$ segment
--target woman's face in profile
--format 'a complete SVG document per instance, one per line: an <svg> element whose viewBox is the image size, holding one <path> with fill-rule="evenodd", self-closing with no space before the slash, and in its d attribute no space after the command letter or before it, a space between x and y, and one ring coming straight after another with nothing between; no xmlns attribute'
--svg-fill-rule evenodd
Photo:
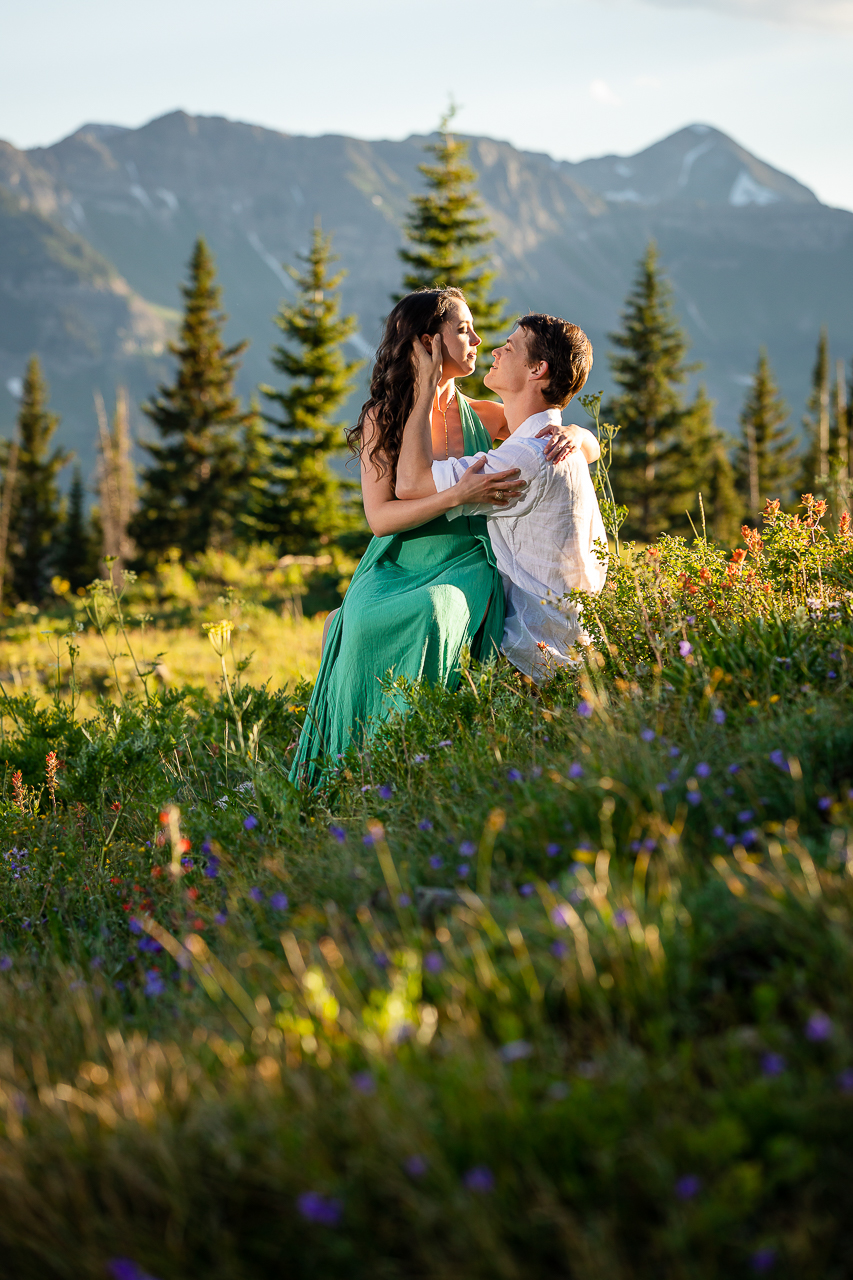
<svg viewBox="0 0 853 1280"><path fill-rule="evenodd" d="M456 301L452 305L439 332L442 343L442 376L464 378L473 373L476 363L476 353L481 341L475 330L472 316L467 304Z"/></svg>

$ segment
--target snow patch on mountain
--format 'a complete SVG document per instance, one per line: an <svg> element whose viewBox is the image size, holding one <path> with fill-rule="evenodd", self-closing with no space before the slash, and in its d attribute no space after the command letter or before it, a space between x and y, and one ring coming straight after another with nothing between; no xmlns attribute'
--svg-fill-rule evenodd
<svg viewBox="0 0 853 1280"><path fill-rule="evenodd" d="M757 182L746 169L742 169L736 178L729 194L729 204L736 207L740 207L752 204L766 205L778 202L780 198L777 193Z"/></svg>

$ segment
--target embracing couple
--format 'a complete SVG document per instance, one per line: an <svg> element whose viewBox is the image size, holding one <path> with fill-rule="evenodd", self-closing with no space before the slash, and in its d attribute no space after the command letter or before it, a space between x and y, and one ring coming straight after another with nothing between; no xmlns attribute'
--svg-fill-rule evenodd
<svg viewBox="0 0 853 1280"><path fill-rule="evenodd" d="M343 602L327 622L321 666L289 777L298 785L312 785L394 705L381 688L387 673L456 687L463 647L481 661L500 652L527 677L540 680L552 667L569 663L569 647L585 640L578 608L562 599L569 591L599 592L607 567L595 548L607 540L588 468L601 452L593 434L576 426L562 427L561 411L586 382L592 363L592 345L579 327L552 316L533 314L521 318L504 344L495 349L485 383L503 402L467 400L455 385L474 371L479 340L463 292L454 288L421 290L402 299L390 314L376 357L369 397L347 438L360 457L364 510L374 537L357 568Z"/></svg>

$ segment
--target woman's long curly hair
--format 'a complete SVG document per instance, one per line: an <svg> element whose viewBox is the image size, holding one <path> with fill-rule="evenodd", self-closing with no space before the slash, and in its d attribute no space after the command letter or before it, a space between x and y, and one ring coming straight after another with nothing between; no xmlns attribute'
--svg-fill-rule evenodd
<svg viewBox="0 0 853 1280"><path fill-rule="evenodd" d="M413 409L416 386L416 370L413 351L414 340L422 335L437 335L454 302L466 302L464 294L456 286L419 290L402 298L387 318L382 339L377 350L371 381L369 398L363 405L356 425L346 432L347 441L354 454L360 455L363 447L365 418L372 413L376 429L367 455L382 476L390 469L392 486L395 481L404 426Z"/></svg>

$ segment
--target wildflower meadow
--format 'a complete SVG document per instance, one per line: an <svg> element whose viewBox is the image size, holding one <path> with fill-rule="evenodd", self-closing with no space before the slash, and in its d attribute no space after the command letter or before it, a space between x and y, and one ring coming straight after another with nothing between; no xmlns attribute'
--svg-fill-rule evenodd
<svg viewBox="0 0 853 1280"><path fill-rule="evenodd" d="M825 505L806 494L796 516L773 504L732 552L698 534L623 547L601 596L584 604L592 645L533 688L503 660L464 667L457 692L387 680L396 710L366 745L331 763L319 790L300 795L286 779L311 683L253 683L251 661L233 658L239 625L226 608L197 630L220 678L159 683L144 662L84 706L75 694L75 648L96 638L115 656L137 640L111 584L67 632L54 620L57 680L40 694L3 687L0 883L0 1276L81 1280L252 1280L281 1272L304 1277L547 1278L847 1277L853 1266L853 714L853 540L846 517L830 532Z"/></svg>

